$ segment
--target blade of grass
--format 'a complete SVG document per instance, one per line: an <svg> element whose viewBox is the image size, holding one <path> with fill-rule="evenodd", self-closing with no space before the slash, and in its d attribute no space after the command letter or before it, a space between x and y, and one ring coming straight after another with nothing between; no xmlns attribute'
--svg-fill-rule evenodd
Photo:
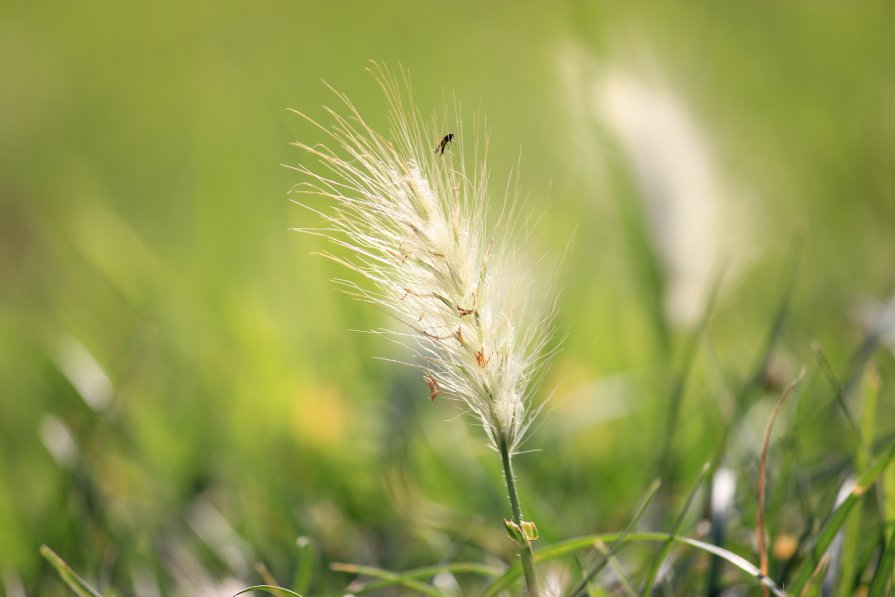
<svg viewBox="0 0 895 597"><path fill-rule="evenodd" d="M635 527L646 511L656 494L661 484L660 480L655 479L651 484L636 511L620 535L620 539L614 542L601 561L596 564L583 578L577 586L569 593L574 596L583 593L590 581L598 575L611 560L623 544L625 538Z"/></svg>
<svg viewBox="0 0 895 597"><path fill-rule="evenodd" d="M822 582L822 586L821 590L824 595L828 595L832 594L841 576L843 565L843 554L844 532L850 522L854 521L856 517L852 513L834 537L830 545L825 554L825 558L827 562L827 568ZM844 499L849 495L854 485L854 476L849 476L840 487L839 491L836 497L835 507L839 507ZM860 508L861 502L855 506L855 511Z"/></svg>
<svg viewBox="0 0 895 597"><path fill-rule="evenodd" d="M394 585L402 585L429 595L443 595L439 591L428 585L418 582L417 579L432 577L441 572L464 573L495 577L499 576L503 571L483 564L463 562L456 562L423 567L398 573L377 568L346 563L334 563L329 566L332 570L351 574L371 576L379 580L364 584L360 587L352 587L352 594L358 594Z"/></svg>
<svg viewBox="0 0 895 597"><path fill-rule="evenodd" d="M822 369L834 391L836 400L856 440L858 447L869 456L869 450L864 436L855 419L847 402L848 395L836 376L822 348L818 342L814 341L811 346L817 357Z"/></svg>
<svg viewBox="0 0 895 597"><path fill-rule="evenodd" d="M782 336L789 314L789 310L797 276L803 236L801 230L795 230L787 255L786 264L783 271L784 287L762 351L758 356L752 373L736 392L734 398L734 412L724 429L711 464L711 477L723 460L731 433L738 425L739 421L748 409L747 400L761 388L765 381L772 356Z"/></svg>
<svg viewBox="0 0 895 597"><path fill-rule="evenodd" d="M619 561L614 555L608 559L610 569L611 568L615 573L621 590L627 597L637 597L637 593L628 578L627 572ZM608 553L609 551L603 543L599 543L597 549L604 553Z"/></svg>
<svg viewBox="0 0 895 597"><path fill-rule="evenodd" d="M688 512L695 498L697 492L704 480L709 469L709 463L706 463L703 467L697 480L690 492L684 506L680 512L671 530L670 537L662 547L653 562L647 576L642 593L646 597L652 594L653 587L657 576L661 566L674 545L673 538L677 536Z"/></svg>
<svg viewBox="0 0 895 597"><path fill-rule="evenodd" d="M770 363L772 355L782 335L788 316L792 297L799 269L799 261L803 240L803 233L801 229L796 229L793 234L787 256L787 261L783 275L786 280L785 287L768 336L766 342L765 348L749 384L754 388L759 386L764 382Z"/></svg>
<svg viewBox="0 0 895 597"><path fill-rule="evenodd" d="M889 594L887 590L890 584L895 568L895 530L888 532L888 537L885 543L885 549L874 574L868 597L882 597Z"/></svg>
<svg viewBox="0 0 895 597"><path fill-rule="evenodd" d="M863 340L860 346L856 349L849 362L848 372L843 385L845 395L849 395L854 385L858 383L863 377L866 365L883 343L884 337L880 334L884 333L884 329L874 329Z"/></svg>
<svg viewBox="0 0 895 597"><path fill-rule="evenodd" d="M865 581L866 572L871 572L875 575L876 569L880 562L887 545L888 526L881 523L875 532L864 532L861 536L861 541L855 557L854 593L861 593L860 587L864 587L864 594L869 590L869 584L872 580L872 576Z"/></svg>
<svg viewBox="0 0 895 597"><path fill-rule="evenodd" d="M833 512L817 536L802 562L795 572L793 580L788 587L789 592L799 594L808 582L839 530L846 520L851 510L871 486L875 483L895 454L895 443L892 443L875 462L860 475L854 487L846 499Z"/></svg>
<svg viewBox="0 0 895 597"><path fill-rule="evenodd" d="M38 552L51 564L68 587L76 594L80 597L102 597L101 593L92 587L69 566L62 558L46 545L42 545Z"/></svg>
<svg viewBox="0 0 895 597"><path fill-rule="evenodd" d="M895 523L895 465L887 469L883 476L883 485L882 510L884 519L887 525Z"/></svg>
<svg viewBox="0 0 895 597"><path fill-rule="evenodd" d="M711 291L696 328L692 332L684 349L680 368L673 383L669 399L669 409L659 451L660 457L657 464L657 476L665 476L671 484L674 480L676 467L673 460L674 456L672 444L679 417L680 408L700 342L706 330L709 318L713 309L723 277L723 268L716 276L712 286Z"/></svg>
<svg viewBox="0 0 895 597"><path fill-rule="evenodd" d="M244 594L255 591L259 591L271 594L280 597L284 596L303 597L299 594L288 589L276 586L268 585L256 585L244 589L233 595L233 597L237 597Z"/></svg>
<svg viewBox="0 0 895 597"><path fill-rule="evenodd" d="M796 229L793 233L782 275L784 287L762 351L757 358L752 374L734 393L734 411L727 424L723 429L712 459L710 475L713 479L717 470L723 461L731 434L738 426L740 420L748 410L747 400L761 388L766 377L772 355L780 340L789 314L789 309L799 269L799 260L803 238L802 229ZM707 596L714 597L720 593L718 567L712 564L707 584ZM704 510L709 509L707 502ZM708 495L707 500L712 496Z"/></svg>
<svg viewBox="0 0 895 597"><path fill-rule="evenodd" d="M624 152L611 135L601 134L604 139L606 154L613 162L612 171L618 174L614 181L618 220L627 245L627 253L630 257L630 270L642 291L637 294L642 298L657 341L657 350L663 355L668 353L671 342L670 327L663 304L667 283L667 275L651 231L647 209L642 200L641 192L638 188L635 175L624 156Z"/></svg>
<svg viewBox="0 0 895 597"><path fill-rule="evenodd" d="M316 552L315 547L311 539L305 536L301 536L295 541L298 549L298 560L296 572L292 582L293 590L302 594L307 593L310 587L315 565L316 557Z"/></svg>
<svg viewBox="0 0 895 597"><path fill-rule="evenodd" d="M767 424L764 435L759 465L757 485L758 500L756 524L756 541L759 557L761 573L765 576L769 574L765 526L765 511L767 458L773 426L787 398L804 377L805 369L803 368L795 379L784 390L774 407ZM763 593L767 594L766 588Z"/></svg>
<svg viewBox="0 0 895 597"><path fill-rule="evenodd" d="M857 554L859 545L861 541L861 523L863 506L863 502L856 507L856 512L845 525L841 552L838 588L837 594L851 594L853 590L854 579L857 569ZM871 360L865 368L861 398L859 424L862 435L871 445L875 434L875 426L879 393L879 377L874 364ZM855 450L854 458L855 470L864 470L869 463L868 451L859 446Z"/></svg>
<svg viewBox="0 0 895 597"><path fill-rule="evenodd" d="M643 533L639 532L626 534L624 542L676 542L724 559L747 574L760 585L767 586L776 597L787 597L785 593L770 579L761 575L760 570L746 559L728 550L697 540L665 533ZM592 548L595 542L617 542L623 534L619 532L612 532L579 537L556 543L541 549L535 553L535 563L541 563L571 554L578 550ZM483 597L492 597L509 588L515 580L519 578L522 572L520 563L515 563L482 592Z"/></svg>

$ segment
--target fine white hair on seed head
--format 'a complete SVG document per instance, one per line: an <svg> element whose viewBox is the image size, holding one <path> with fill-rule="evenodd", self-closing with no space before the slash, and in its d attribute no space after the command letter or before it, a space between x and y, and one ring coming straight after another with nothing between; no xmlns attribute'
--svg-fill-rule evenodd
<svg viewBox="0 0 895 597"><path fill-rule="evenodd" d="M401 323L400 329L377 330L413 347L431 398L445 397L457 400L481 423L494 449L503 442L513 454L518 448L538 409L531 409L530 395L539 377L546 343L551 334L552 289L536 283L521 242L525 235L516 222L517 190L509 187L501 198L500 217L492 228L487 224L488 171L484 155L485 144L476 121L471 138L467 138L458 119L455 127L427 125L413 105L407 74L401 70L401 80L386 68L374 63L371 69L390 105L390 135L374 132L347 97L335 91L347 115L327 109L334 123L327 128L304 116L327 135L328 144L311 146L300 142L294 144L318 160L314 167L302 165L294 167L308 179L292 189L298 203L322 217L324 226L299 230L326 238L341 249L324 255L364 276L370 284L337 281L352 295L383 308ZM311 196L325 199L323 206L311 205ZM454 133L451 143L439 145L448 133ZM467 162L466 149L473 151Z"/></svg>

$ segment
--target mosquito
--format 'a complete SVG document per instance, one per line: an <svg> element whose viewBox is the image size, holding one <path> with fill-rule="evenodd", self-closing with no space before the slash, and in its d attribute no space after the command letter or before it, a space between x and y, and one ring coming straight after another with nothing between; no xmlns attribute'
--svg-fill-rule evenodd
<svg viewBox="0 0 895 597"><path fill-rule="evenodd" d="M454 133L450 133L444 136L436 148L435 153L440 153L440 155L443 155L447 145L453 141L455 136Z"/></svg>

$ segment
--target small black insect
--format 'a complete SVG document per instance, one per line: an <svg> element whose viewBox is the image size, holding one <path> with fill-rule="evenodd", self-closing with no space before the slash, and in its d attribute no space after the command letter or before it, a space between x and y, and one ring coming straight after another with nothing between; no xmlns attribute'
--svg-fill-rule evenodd
<svg viewBox="0 0 895 597"><path fill-rule="evenodd" d="M435 153L439 153L443 155L447 145L454 140L454 133L449 133L442 139L436 148Z"/></svg>

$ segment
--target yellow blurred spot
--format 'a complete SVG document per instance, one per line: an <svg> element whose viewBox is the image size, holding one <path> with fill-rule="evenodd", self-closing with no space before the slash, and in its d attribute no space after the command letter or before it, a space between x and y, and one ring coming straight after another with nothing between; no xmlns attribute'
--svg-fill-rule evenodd
<svg viewBox="0 0 895 597"><path fill-rule="evenodd" d="M324 447L328 447L340 441L345 437L350 426L350 413L344 397L338 389L328 386L316 386L299 392L292 402L290 412L290 429L300 441Z"/></svg>
<svg viewBox="0 0 895 597"><path fill-rule="evenodd" d="M593 383L595 375L589 364L575 359L563 359L557 361L551 366L548 379L545 387L555 388L550 401L556 405L576 398L581 388Z"/></svg>
<svg viewBox="0 0 895 597"><path fill-rule="evenodd" d="M798 546L798 542L795 536L787 534L781 534L775 539L772 550L773 557L777 560L786 560L793 556Z"/></svg>

